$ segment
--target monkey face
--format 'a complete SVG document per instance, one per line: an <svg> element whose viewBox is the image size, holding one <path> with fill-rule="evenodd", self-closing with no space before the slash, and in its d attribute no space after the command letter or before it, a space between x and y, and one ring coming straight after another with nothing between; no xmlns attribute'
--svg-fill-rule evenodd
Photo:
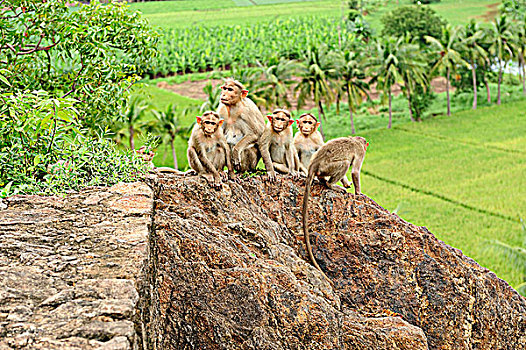
<svg viewBox="0 0 526 350"><path fill-rule="evenodd" d="M136 152L140 155L143 160L144 161L148 163L152 161L154 157L155 154L154 154L153 150L149 150L149 152L145 146L141 146Z"/></svg>
<svg viewBox="0 0 526 350"><path fill-rule="evenodd" d="M209 113L205 113L202 117L197 117L197 122L200 126L204 134L208 136L212 135L215 133L219 126L221 126L223 122L223 119L220 119L216 112L210 112Z"/></svg>
<svg viewBox="0 0 526 350"><path fill-rule="evenodd" d="M282 132L284 130L294 122L285 112L281 111L277 112L274 112L272 116L268 116L268 118L272 125L273 130L278 133Z"/></svg>
<svg viewBox="0 0 526 350"><path fill-rule="evenodd" d="M316 131L320 124L317 120L310 115L307 114L299 117L301 118L297 120L297 124L299 129L302 134L306 137L310 136L314 131Z"/></svg>
<svg viewBox="0 0 526 350"><path fill-rule="evenodd" d="M243 89L240 85L233 80L229 79L220 87L222 91L221 90L220 100L222 104L229 106L233 106L240 102L244 98L248 95L248 90Z"/></svg>

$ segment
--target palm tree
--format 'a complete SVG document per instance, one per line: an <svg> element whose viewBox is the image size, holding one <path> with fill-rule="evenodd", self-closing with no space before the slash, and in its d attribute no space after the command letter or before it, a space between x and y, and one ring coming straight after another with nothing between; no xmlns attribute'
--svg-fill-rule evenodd
<svg viewBox="0 0 526 350"><path fill-rule="evenodd" d="M322 99L327 103L333 102L334 94L330 86L330 76L336 75L336 70L333 65L335 58L334 53L328 52L327 48L323 46L322 48L312 47L305 53L304 59L299 66L299 74L301 79L294 90L299 91L297 107L299 108L304 105L306 98L312 98L318 108L318 112L321 118L325 121L325 115L322 103ZM320 125L320 132L324 133Z"/></svg>
<svg viewBox="0 0 526 350"><path fill-rule="evenodd" d="M218 107L220 103L220 98L221 90L219 84L215 87L214 88L211 82L209 82L204 88L203 86L203 91L207 96L206 100L205 101L201 106L200 108L200 112L202 112L210 110L217 110Z"/></svg>
<svg viewBox="0 0 526 350"><path fill-rule="evenodd" d="M353 117L353 113L356 111L356 107L362 103L364 95L368 97L369 84L365 80L365 71L363 54L359 51L345 51L341 57L342 63L341 69L342 87L347 94L351 126L351 133L355 135L355 129Z"/></svg>
<svg viewBox="0 0 526 350"><path fill-rule="evenodd" d="M125 122L128 129L129 135L130 148L133 150L135 147L134 141L135 131L135 126L150 106L141 95L131 95L128 101L128 103L123 113L123 118Z"/></svg>
<svg viewBox="0 0 526 350"><path fill-rule="evenodd" d="M254 83L253 87L254 91L251 95L256 103L263 104L268 111L275 106L285 106L290 108L291 104L287 97L287 93L291 85L295 83L293 77L298 68L297 62L285 59L280 57L279 61L270 63L269 66L264 66L258 61L257 63L259 72L261 73L260 79Z"/></svg>
<svg viewBox="0 0 526 350"><path fill-rule="evenodd" d="M497 104L501 105L501 85L503 72L507 65L508 61L513 55L514 48L513 43L513 35L511 26L511 22L507 19L506 15L502 15L496 18L492 25L492 29L494 37L494 41L490 48L490 52L497 58L498 62L499 72L498 81Z"/></svg>
<svg viewBox="0 0 526 350"><path fill-rule="evenodd" d="M174 164L174 169L178 169L178 166L174 142L176 137L182 137L188 132L187 128L181 126L179 121L178 114L176 108L172 104L168 104L165 111L161 111L155 110L152 111L156 119L154 122L157 130L163 134L162 139L163 143L167 141L169 142L171 147Z"/></svg>
<svg viewBox="0 0 526 350"><path fill-rule="evenodd" d="M389 114L389 119L388 128L392 128L392 87L395 83L403 81L400 62L404 58L400 56L400 47L403 42L403 38L396 39L392 37L376 41L376 51L372 56L370 63L371 70L374 76L371 82L377 82L377 89L382 91L388 94Z"/></svg>
<svg viewBox="0 0 526 350"><path fill-rule="evenodd" d="M417 89L417 86L421 87L425 91L428 87L428 81L425 72L428 67L425 58L421 52L417 43L418 38L413 38L409 35L406 35L405 42L400 47L399 53L400 60L399 64L402 78L404 84L402 88L406 95L408 102L410 119L414 122L412 93ZM415 118L420 119L419 114Z"/></svg>
<svg viewBox="0 0 526 350"><path fill-rule="evenodd" d="M441 38L438 39L430 36L425 36L426 41L430 43L436 50L437 60L433 68L433 71L437 69L446 71L446 83L447 105L447 115L451 116L450 99L449 89L450 83L450 75L455 69L457 65L462 64L469 66L467 62L462 57L457 49L459 41L459 27L454 27L448 24L443 29Z"/></svg>
<svg viewBox="0 0 526 350"><path fill-rule="evenodd" d="M476 70L477 66L482 65L486 62L488 62L488 56L486 50L481 45L484 38L484 31L480 29L479 24L472 19L466 26L461 34L461 44L466 55L472 73L473 89L473 109L477 109L477 86L478 88Z"/></svg>
<svg viewBox="0 0 526 350"><path fill-rule="evenodd" d="M519 75L521 79L523 87L523 95L526 95L526 63L525 59L526 55L526 15L524 19L518 22L515 32L516 33L515 40L515 46L518 59L519 67Z"/></svg>

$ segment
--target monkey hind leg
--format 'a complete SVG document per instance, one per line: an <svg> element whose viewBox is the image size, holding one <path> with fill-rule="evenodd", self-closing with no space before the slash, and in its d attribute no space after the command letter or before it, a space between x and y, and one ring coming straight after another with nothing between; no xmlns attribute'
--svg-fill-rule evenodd
<svg viewBox="0 0 526 350"><path fill-rule="evenodd" d="M206 172L198 156L196 151L193 147L189 147L187 151L187 156L189 165L197 174L201 174Z"/></svg>
<svg viewBox="0 0 526 350"><path fill-rule="evenodd" d="M340 186L336 185L337 182L341 180L344 185L346 184L344 178L348 181L345 177L347 172L349 168L349 163L345 161L341 161L343 162L338 162L334 163L331 170L328 175L329 175L329 180L328 178L326 185L330 188L342 192L346 192L346 189Z"/></svg>
<svg viewBox="0 0 526 350"><path fill-rule="evenodd" d="M256 168L260 157L258 150L254 147L252 147L247 149L242 153L242 157L239 171L242 173L248 171L255 171Z"/></svg>
<svg viewBox="0 0 526 350"><path fill-rule="evenodd" d="M289 174L290 172L289 168L284 164L282 163L273 162L273 166L276 171L283 174Z"/></svg>

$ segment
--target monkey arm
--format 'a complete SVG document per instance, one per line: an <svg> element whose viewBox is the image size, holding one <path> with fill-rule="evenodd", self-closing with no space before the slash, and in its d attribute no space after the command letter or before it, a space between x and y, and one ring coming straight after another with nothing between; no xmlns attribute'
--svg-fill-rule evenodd
<svg viewBox="0 0 526 350"><path fill-rule="evenodd" d="M200 148L200 153L201 157L199 157L202 165L205 168L203 169L207 171L210 173L214 174L214 177L219 177L219 175L218 171L213 164L208 158L206 155L206 150L203 145Z"/></svg>
<svg viewBox="0 0 526 350"><path fill-rule="evenodd" d="M297 147L292 146L293 157L294 163L293 169L297 172L301 171L300 170L300 164L298 152L296 148Z"/></svg>
<svg viewBox="0 0 526 350"><path fill-rule="evenodd" d="M290 171L289 167L285 164L280 163L272 162L273 168L274 169L281 173L286 174L290 173Z"/></svg>
<svg viewBox="0 0 526 350"><path fill-rule="evenodd" d="M297 157L297 153L294 146L292 144L288 144L288 147L286 144L286 148L285 159L286 163L287 173L289 173L292 175L293 179L295 179L299 178L299 175L296 169L295 154Z"/></svg>
<svg viewBox="0 0 526 350"><path fill-rule="evenodd" d="M232 164L231 157L230 147L228 145L224 140L221 140L220 142L221 148L222 146L225 151L226 163L228 171L228 175L230 179L234 179L235 176Z"/></svg>
<svg viewBox="0 0 526 350"><path fill-rule="evenodd" d="M239 157L240 155L245 149L254 144L258 141L258 137L255 133L251 135L247 135L244 137L233 147L232 151L232 155L235 159L235 157Z"/></svg>
<svg viewBox="0 0 526 350"><path fill-rule="evenodd" d="M275 172L274 168L269 149L270 147L270 135L265 131L261 137L260 140L261 143L259 145L262 158L269 177L270 182L275 180Z"/></svg>

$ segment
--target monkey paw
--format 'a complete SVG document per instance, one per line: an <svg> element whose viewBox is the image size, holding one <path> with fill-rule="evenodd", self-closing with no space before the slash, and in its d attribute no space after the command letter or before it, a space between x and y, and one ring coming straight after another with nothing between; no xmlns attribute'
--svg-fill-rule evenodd
<svg viewBox="0 0 526 350"><path fill-rule="evenodd" d="M292 179L295 180L296 180L300 179L300 173L295 171L292 171L291 174Z"/></svg>
<svg viewBox="0 0 526 350"><path fill-rule="evenodd" d="M347 189L342 187L338 185L332 185L331 188L332 189L338 192L343 193L347 193Z"/></svg>
<svg viewBox="0 0 526 350"><path fill-rule="evenodd" d="M277 181L276 180L276 172L274 171L269 171L271 172L267 172L268 181L273 182Z"/></svg>

